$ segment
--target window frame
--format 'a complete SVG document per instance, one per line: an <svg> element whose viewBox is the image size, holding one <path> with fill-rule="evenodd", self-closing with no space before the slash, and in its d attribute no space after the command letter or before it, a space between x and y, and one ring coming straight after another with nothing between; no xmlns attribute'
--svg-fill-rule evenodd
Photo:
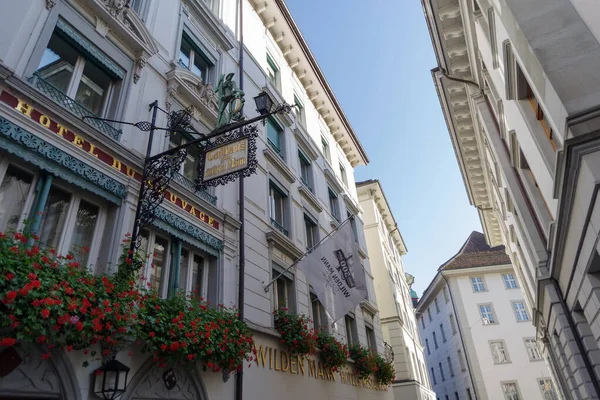
<svg viewBox="0 0 600 400"><path fill-rule="evenodd" d="M512 363L506 344L505 340L501 339L496 339L494 340L489 340L488 343L492 356L493 361L495 365L509 364ZM504 362L499 360L496 356L493 345L496 345L494 344L499 344L501 345L501 349L505 357L506 362L505 360Z"/></svg>
<svg viewBox="0 0 600 400"><path fill-rule="evenodd" d="M438 297L434 298L434 303L436 310L436 314L439 314L440 312L439 304L438 302L438 298L436 298Z"/></svg>
<svg viewBox="0 0 600 400"><path fill-rule="evenodd" d="M457 329L456 322L455 318L453 314L449 314L449 319L451 327L452 333L454 336L457 332Z"/></svg>
<svg viewBox="0 0 600 400"><path fill-rule="evenodd" d="M425 338L425 342L427 350L428 355L432 354L431 353L429 344L428 339L429 338Z"/></svg>
<svg viewBox="0 0 600 400"><path fill-rule="evenodd" d="M284 289L285 303L284 307L292 314L297 312L297 307L296 303L297 299L296 290L296 275L290 270L286 270L286 268L274 262L272 262L271 270L273 282L271 294L271 298L273 303L273 309L277 310L281 306L279 296L279 286L284 284Z"/></svg>
<svg viewBox="0 0 600 400"><path fill-rule="evenodd" d="M369 324L370 323L365 322L365 333L367 340L368 347L373 355L374 355L378 354L377 347L377 341L375 331L373 325Z"/></svg>
<svg viewBox="0 0 600 400"><path fill-rule="evenodd" d="M310 312L311 318L313 322L313 327L316 333L322 332L329 333L329 320L327 316L326 310L311 286L309 286L309 299L311 302ZM314 312L317 311L317 313Z"/></svg>
<svg viewBox="0 0 600 400"><path fill-rule="evenodd" d="M518 383L515 379L514 381L504 381L500 382L502 390L505 400L523 400ZM517 398L512 397L508 397L505 389L505 385L511 385L509 384L514 384L517 392Z"/></svg>
<svg viewBox="0 0 600 400"><path fill-rule="evenodd" d="M511 305L513 310L513 313L516 319L516 322L526 322L530 321L530 317L525 303L522 299L518 301L511 301ZM519 314L524 312L525 318L520 318ZM517 305L521 305L522 309L517 310Z"/></svg>
<svg viewBox="0 0 600 400"><path fill-rule="evenodd" d="M443 323L440 323L440 329L443 343L446 343L447 341L446 335L445 332Z"/></svg>
<svg viewBox="0 0 600 400"><path fill-rule="evenodd" d="M164 251L164 258L159 279L159 284L157 289L156 287L157 294L162 298L166 298L168 293L168 281L170 273L170 268L172 260L172 252L173 242L170 236L161 231L157 231L153 229L145 228L139 233L143 238L145 231L147 234L145 251L147 255L147 259L144 268L139 277L144 287L151 288L152 277L152 273L155 268L154 265L155 253L154 249L157 237L158 237L166 241L167 245Z"/></svg>
<svg viewBox="0 0 600 400"><path fill-rule="evenodd" d="M285 153L284 149L285 145L284 132L284 128L272 117L268 117L265 121L265 131L267 142L267 144L281 159L285 161ZM277 142L279 143L274 143L269 134L269 126L276 132L277 136Z"/></svg>
<svg viewBox="0 0 600 400"><path fill-rule="evenodd" d="M437 385L437 381L436 379L434 367L432 367L434 366L430 367L431 373L433 374L431 374L433 381L433 385Z"/></svg>
<svg viewBox="0 0 600 400"><path fill-rule="evenodd" d="M449 297L448 293L447 286L444 286L443 289L443 294L445 303L446 305L449 301Z"/></svg>
<svg viewBox="0 0 600 400"><path fill-rule="evenodd" d="M330 213L334 218L337 222L341 222L339 194L334 191L329 185L328 188L328 193Z"/></svg>
<svg viewBox="0 0 600 400"><path fill-rule="evenodd" d="M438 364L441 376L442 383L443 382L447 379L445 379L445 374L444 374L442 362L439 362Z"/></svg>
<svg viewBox="0 0 600 400"><path fill-rule="evenodd" d="M277 63L273 59L273 58L267 50L266 54L267 72L266 77L268 82L279 91L280 89L280 69ZM273 74L273 79L271 79L270 75L271 71Z"/></svg>
<svg viewBox="0 0 600 400"><path fill-rule="evenodd" d="M555 400L559 400L558 392L557 389L554 384L553 380L549 377L541 377L536 379L539 388L542 394L542 398L546 400L546 391L544 391L543 386L546 382L550 382L551 388L553 394L550 394L553 399Z"/></svg>
<svg viewBox="0 0 600 400"><path fill-rule="evenodd" d="M309 250L316 246L319 241L319 230L318 223L308 214L304 212L304 225L305 231L306 249ZM310 225L313 231L311 240L309 241L309 234L308 225ZM311 241L313 243L308 243Z"/></svg>
<svg viewBox="0 0 600 400"><path fill-rule="evenodd" d="M450 377L454 377L455 375L452 362L450 356L447 356L447 361L450 374Z"/></svg>
<svg viewBox="0 0 600 400"><path fill-rule="evenodd" d="M469 278L470 280L472 289L474 293L478 293L487 292L487 286L485 280L483 276L470 276ZM479 290L476 288L480 285L482 288ZM475 282L475 280L479 280L481 282Z"/></svg>
<svg viewBox="0 0 600 400"><path fill-rule="evenodd" d="M438 344L435 329L432 333L432 337L434 342L434 346L436 350L440 347L439 346Z"/></svg>
<svg viewBox="0 0 600 400"><path fill-rule="evenodd" d="M514 289L518 289L519 287L517 280L514 274L515 273L506 273L502 275L505 286L505 289L509 290ZM512 281L511 283L511 278L509 277L512 277ZM510 285L514 284L514 286Z"/></svg>
<svg viewBox="0 0 600 400"><path fill-rule="evenodd" d="M331 164L331 148L329 145L329 143L323 135L321 135L321 151L323 152L324 160L329 164Z"/></svg>
<svg viewBox="0 0 600 400"><path fill-rule="evenodd" d="M298 95L295 92L293 96L294 100L294 104L295 106L293 110L298 110L294 112L294 114L297 122L299 122L301 126L305 127L306 125L306 114L304 106Z"/></svg>
<svg viewBox="0 0 600 400"><path fill-rule="evenodd" d="M207 254L203 252L188 246L182 242L182 253L184 250L189 252L188 261L188 275L186 278L186 288L183 288L185 294L190 296L199 297L206 299L208 298L209 284L210 261ZM195 296L192 289L193 285L192 280L194 259L196 255L202 258L202 276L201 278L202 286L199 293ZM182 289L180 286L178 289Z"/></svg>
<svg viewBox="0 0 600 400"><path fill-rule="evenodd" d="M198 44L198 41L187 30L183 30L179 44L179 51L177 54L177 65L188 70L190 72L201 79L203 84L213 84L213 70L215 66L214 62L206 54ZM185 41L190 46L189 64L185 66L180 56ZM195 62L197 57L203 61L205 65L205 77L202 77L202 69L200 75L194 72L192 67L195 66Z"/></svg>
<svg viewBox="0 0 600 400"><path fill-rule="evenodd" d="M353 315L348 314L344 316L344 321L346 333L346 339L348 346L355 344L360 344L358 336L356 320Z"/></svg>
<svg viewBox="0 0 600 400"><path fill-rule="evenodd" d="M429 322L432 322L432 318L430 308L429 306L427 309L428 319L429 317Z"/></svg>
<svg viewBox="0 0 600 400"><path fill-rule="evenodd" d="M348 179L346 170L340 161L339 165L340 175L342 182L347 189L348 187Z"/></svg>
<svg viewBox="0 0 600 400"><path fill-rule="evenodd" d="M290 230L288 226L289 222L289 211L288 206L289 196L274 180L270 179L269 182L269 189L268 196L270 225L273 226L286 236L289 236L289 232ZM272 194L277 193L280 198L281 206L282 221L278 221L275 214L277 214L275 205L276 199Z"/></svg>
<svg viewBox="0 0 600 400"><path fill-rule="evenodd" d="M494 325L498 324L499 322L497 318L493 304L494 303L479 303L481 304L477 304L478 309L480 318L481 321L483 326ZM488 319L488 323L484 323L484 319L488 318L484 316L482 312L481 307L487 307L488 305L490 309L490 313L493 319L493 322L489 322L489 317Z"/></svg>
<svg viewBox="0 0 600 400"><path fill-rule="evenodd" d="M536 339L533 337L527 337L523 339L525 347L528 357L529 361L532 362L543 361L543 356ZM530 349L534 349L539 357L533 359ZM535 346L536 347L528 346L528 341L532 341Z"/></svg>
<svg viewBox="0 0 600 400"><path fill-rule="evenodd" d="M313 174L313 166L310 157L306 156L305 152L298 148L298 156L300 176L300 181L305 187L309 189L310 193L314 191L313 182L314 179ZM304 175L304 171L306 171L306 178Z"/></svg>
<svg viewBox="0 0 600 400"><path fill-rule="evenodd" d="M466 370L466 361L464 357L462 349L458 349L457 351L457 355L459 362L459 364L461 368L461 372L467 371Z"/></svg>

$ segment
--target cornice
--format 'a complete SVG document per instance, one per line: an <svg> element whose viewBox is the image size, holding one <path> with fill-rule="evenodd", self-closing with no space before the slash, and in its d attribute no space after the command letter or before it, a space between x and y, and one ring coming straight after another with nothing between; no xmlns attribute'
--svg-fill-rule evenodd
<svg viewBox="0 0 600 400"><path fill-rule="evenodd" d="M318 214L323 211L323 207L320 202L316 197L307 187L302 184L301 183L298 187L299 192L308 203L314 211Z"/></svg>
<svg viewBox="0 0 600 400"><path fill-rule="evenodd" d="M319 150L311 139L307 137L308 135L305 130L306 129L297 123L293 130L293 132L297 140L300 145L300 150L302 150L310 159L314 161L318 160L320 153L320 148Z"/></svg>
<svg viewBox="0 0 600 400"><path fill-rule="evenodd" d="M287 165L283 159L268 145L263 151L263 153L267 159L272 165L276 167L278 172L280 172L287 181L291 184L295 182L296 178L292 171Z"/></svg>
<svg viewBox="0 0 600 400"><path fill-rule="evenodd" d="M271 228L265 234L267 242L275 246L284 253L290 257L294 260L298 259L305 253L297 247L291 239L280 232L277 229Z"/></svg>

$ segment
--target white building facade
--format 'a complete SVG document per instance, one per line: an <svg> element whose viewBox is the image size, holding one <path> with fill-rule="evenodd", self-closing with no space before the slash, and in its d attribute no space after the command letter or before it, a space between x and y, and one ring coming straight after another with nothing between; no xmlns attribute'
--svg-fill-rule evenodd
<svg viewBox="0 0 600 400"><path fill-rule="evenodd" d="M385 343L390 346L393 353L396 374L393 386L394 399L405 399L434 400L436 395L432 392L424 361L423 348L420 342L415 319L413 304L401 257L407 252L404 242L382 188L381 183L376 179L356 183L363 218L365 234L379 311Z"/></svg>
<svg viewBox="0 0 600 400"><path fill-rule="evenodd" d="M0 230L21 229L26 219L40 215L39 234L64 254L76 245L91 248L85 266L95 272L113 272L120 255L119 243L132 228L148 134L130 125L82 120L83 114L131 122L151 120L148 105L155 101L166 112L191 107L193 127L202 134L214 130L217 118L217 100L213 90L220 76L233 71L238 82L239 23L238 4L235 0L25 0L5 5L0 22L0 180L2 186ZM273 327L273 311L279 304L314 318L316 330L326 329L344 342L360 343L381 354L385 350L353 175L354 167L367 164L369 160L284 3L278 0L243 1L245 118L257 116L251 99L265 90L275 102L298 105L292 114L275 116L259 127L257 173L245 180L245 319L254 331L256 347L268 350L268 362L246 367L243 381L245 398L391 399L392 391L357 382L351 364L340 374L320 376L298 366L282 367L283 354L288 355ZM197 193L192 186L198 154L190 153L173 181L152 225L143 230L143 247L151 256L143 273L163 297L180 288L188 293L197 290L213 304L238 305L239 190L236 182ZM352 214L368 287L368 299L332 327L301 272L287 267ZM25 362L0 381L0 397L47 397L74 400L96 398L89 392L95 365L83 369L77 354L55 350L56 355L40 364ZM160 367L140 353L128 358L126 348L116 357L131 368L129 386L123 398L234 399L235 378L224 383L220 374L174 367L181 384L176 391L166 392ZM151 154L156 154L195 138L194 136L155 134ZM285 272L266 293L262 285ZM166 126L166 113L158 112L157 126ZM169 276L180 276L179 281L169 285ZM93 228L80 232L82 224Z"/></svg>
<svg viewBox="0 0 600 400"><path fill-rule="evenodd" d="M598 243L599 226L596 191L599 182L598 149L599 144L597 111L600 104L599 72L596 58L600 51L600 37L597 23L600 11L589 2L578 0L561 0L549 2L542 0L424 0L423 5L439 65L432 72L471 203L478 208L487 241L492 246L504 244L513 264L535 326L544 356L553 374L569 399L600 399L600 326L598 293L600 293Z"/></svg>
<svg viewBox="0 0 600 400"><path fill-rule="evenodd" d="M439 268L438 273L423 295L417 307L418 322L421 338L424 342L428 372L438 399L446 400L465 399L559 399L553 383L536 342L535 329L530 323L531 318L510 261L502 246L491 248L485 243L484 234L473 232L458 253Z"/></svg>

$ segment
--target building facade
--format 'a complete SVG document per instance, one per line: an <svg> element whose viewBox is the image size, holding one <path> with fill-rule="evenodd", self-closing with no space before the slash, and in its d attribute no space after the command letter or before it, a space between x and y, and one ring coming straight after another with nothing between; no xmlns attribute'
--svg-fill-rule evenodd
<svg viewBox="0 0 600 400"><path fill-rule="evenodd" d="M423 349L418 336L410 287L402 261L402 256L407 252L404 242L382 188L381 183L376 179L356 183L363 218L365 234L381 322L384 340L393 353L396 376L393 386L394 399L405 399L434 400L436 395L432 392L424 360Z"/></svg>
<svg viewBox="0 0 600 400"><path fill-rule="evenodd" d="M600 104L599 71L596 65L600 47L598 26L599 10L588 2L579 0L544 1L492 0L424 0L423 5L439 65L432 73L470 201L478 209L488 244L495 246L504 244L514 266L545 357L553 374L569 399L597 399L600 395L600 337L598 261L598 218L596 189L598 185L598 108Z"/></svg>
<svg viewBox="0 0 600 400"><path fill-rule="evenodd" d="M418 324L421 337L425 344L427 367L438 399L450 400L461 399L559 399L553 383L536 342L535 329L530 322L532 317L527 307L512 266L503 246L491 248L487 245L483 233L473 232L457 254L440 267L436 276L424 293L417 307Z"/></svg>
<svg viewBox="0 0 600 400"><path fill-rule="evenodd" d="M133 126L81 117L90 116L133 122L151 120L148 104L155 102L166 112L191 108L193 127L200 133L212 132L217 121L217 100L214 90L221 75L238 71L240 13L235 0L25 0L11 3L0 18L0 230L19 229L30 219L43 245L55 247L60 254L85 245L91 252L80 262L95 273L113 272L120 255L120 241L132 229L148 133ZM257 173L245 180L245 260L244 315L253 332L257 348L268 352L267 362L248 365L243 376L245 398L388 399L392 392L355 379L351 363L338 375L313 374L298 360L291 360L273 327L273 310L279 305L313 317L316 330L328 330L344 342L359 343L383 354L383 339L352 170L369 160L282 0L243 1L245 117L257 116L250 102L259 92L266 91L276 103L296 104L293 113L277 115L258 126ZM191 151L174 178L152 224L142 231L142 247L150 256L142 273L162 297L179 289L189 293L196 291L213 304L237 305L240 219L237 182L202 191L194 190L195 167L200 155ZM287 267L352 214L368 287L368 298L333 327L300 271ZM78 352L65 353L58 348L52 358L40 362L39 354L30 355L7 376L0 378L0 397L37 397L75 400L91 398L92 373L99 363L82 369ZM180 385L167 393L159 366L140 353L128 358L125 348L116 357L131 368L127 391L122 398L233 399L236 378L224 382L220 374L174 368ZM151 144L153 155L192 140L195 136L156 134ZM156 125L166 127L168 114L159 111ZM262 286L281 275L266 292Z"/></svg>

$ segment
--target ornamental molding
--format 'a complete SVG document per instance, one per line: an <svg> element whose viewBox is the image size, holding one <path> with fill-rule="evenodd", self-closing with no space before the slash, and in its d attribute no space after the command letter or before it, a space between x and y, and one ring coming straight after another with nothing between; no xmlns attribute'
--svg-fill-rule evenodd
<svg viewBox="0 0 600 400"><path fill-rule="evenodd" d="M306 201L307 205L308 205L310 210L311 210L318 215L324 209L322 204L317 198L311 190L301 183L298 187L299 192ZM303 204L304 206L304 201Z"/></svg>
<svg viewBox="0 0 600 400"><path fill-rule="evenodd" d="M200 0L182 0L182 12L201 32L206 33L209 38L217 45L225 51L228 51L232 49L236 46L237 42L235 38L219 20L205 2Z"/></svg>
<svg viewBox="0 0 600 400"><path fill-rule="evenodd" d="M287 236L280 232L274 228L269 228L265 235L267 241L270 245L274 246L283 253L288 256L293 260L297 260L304 255L304 251L297 247L291 239Z"/></svg>
<svg viewBox="0 0 600 400"><path fill-rule="evenodd" d="M327 161L324 170L325 177L329 186L339 195L337 196L342 196L343 192L344 192L344 188L336 176L331 166Z"/></svg>
<svg viewBox="0 0 600 400"><path fill-rule="evenodd" d="M50 10L56 5L56 1L54 0L46 0L46 2L45 6L47 10Z"/></svg>
<svg viewBox="0 0 600 400"><path fill-rule="evenodd" d="M73 156L59 149L4 118L0 116L0 146L11 153L59 177L84 189L92 192L116 204L121 205L121 199L127 198L127 191L124 185Z"/></svg>
<svg viewBox="0 0 600 400"><path fill-rule="evenodd" d="M198 245L197 242L201 242L200 248L214 255L218 255L215 251L220 252L223 247L223 242L207 232L203 230L196 225L191 223L176 215L164 208L160 206L156 209L156 219L165 223L176 230L169 229L168 232L194 245ZM188 237L194 238L195 242L190 242ZM158 222L161 228L165 227ZM181 236L182 232L185 236Z"/></svg>
<svg viewBox="0 0 600 400"><path fill-rule="evenodd" d="M174 101L179 97L182 99L184 104L193 106L195 110L199 111L204 120L211 126L215 125L217 121L218 111L218 101L217 96L212 85L208 83L204 83L202 79L187 69L174 65L173 68L166 74L167 80L167 90L166 109L170 110Z"/></svg>
<svg viewBox="0 0 600 400"><path fill-rule="evenodd" d="M263 153L270 164L276 167L276 171L282 176L291 184L296 183L296 178L294 174L281 157L281 156L274 151L271 147L267 145L263 151Z"/></svg>
<svg viewBox="0 0 600 400"><path fill-rule="evenodd" d="M312 161L317 161L320 155L320 149L315 145L314 141L310 138L306 132L304 127L297 122L293 132L297 140L300 145L300 150L306 154Z"/></svg>

